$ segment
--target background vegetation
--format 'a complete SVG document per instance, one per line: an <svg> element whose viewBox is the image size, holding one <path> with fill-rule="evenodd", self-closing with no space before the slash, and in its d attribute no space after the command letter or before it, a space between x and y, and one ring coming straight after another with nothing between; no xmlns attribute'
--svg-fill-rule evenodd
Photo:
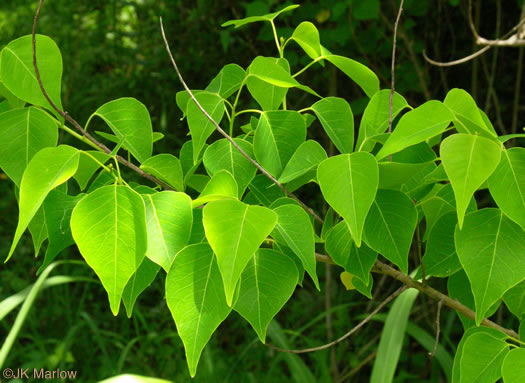
<svg viewBox="0 0 525 383"><path fill-rule="evenodd" d="M85 121L97 107L110 100L126 96L136 97L148 106L155 130L166 134L159 150L176 154L188 131L175 102L175 93L183 89L175 76L161 40L157 17L162 16L180 66L188 84L194 89L203 89L223 65L234 62L246 68L255 55L274 55L274 47L270 27L255 23L239 30L221 28L220 24L229 19L264 13L291 3L283 1L92 0L88 1L48 0L39 23L39 32L51 36L60 47L64 59L63 100L66 110L80 122ZM15 367L41 367L79 370L80 381L91 382L124 372L130 372L182 381L189 379L181 341L177 336L171 316L162 298L164 281L159 276L153 286L140 297L132 319L128 320L123 312L116 319L109 311L104 290L95 283L73 283L49 288L40 295L10 356L8 365ZM466 89L490 118L499 134L520 132L525 118L525 94L520 98L523 67L523 48L494 48L478 58L463 64L446 68L433 66L424 60L422 52L437 61L451 61L468 55L477 49L467 21L467 2L456 0L406 0L398 34L396 88L414 106L432 98L441 99L454 87ZM204 352L196 381L261 382L305 381L310 375L317 382L346 381L367 381L377 346L382 322L371 323L348 340L329 350L298 356L280 353L262 345L246 322L232 315L220 328ZM311 21L320 29L322 43L334 53L348 56L365 64L378 74L382 88L389 88L393 26L399 2L387 0L301 1L301 8L281 18L279 35L286 36L302 21ZM271 341L282 347L308 347L320 345L343 334L353 326L356 314L369 312L376 306L356 292L346 290L330 267L319 265L322 295L308 281L278 316L269 333ZM474 2L474 20L480 34L489 39L499 36L518 23L522 5L520 0L486 0ZM398 382L445 381L435 360L428 357L418 341L406 336L397 377ZM33 258L33 244L28 234L10 266L0 268L0 301L32 283L39 265ZM37 2L30 0L3 0L0 4L0 49L11 40L30 33ZM335 95L348 99L358 120L367 101L353 83L335 70L317 72L313 69L308 72L310 86L325 96ZM0 250L6 255L16 226L17 208L11 184L0 173ZM410 317L412 322L434 335L436 304L420 295ZM463 330L455 312L444 310L441 314L442 343L454 350ZM373 293L378 302L400 286L391 280L376 277ZM92 277L92 272L86 267L75 265L61 265L63 273ZM0 320L0 338L8 332L14 320L14 313ZM503 304L495 316L498 323L505 325L506 312ZM79 258L76 249L70 249L62 257ZM288 56L293 65L299 56Z"/></svg>

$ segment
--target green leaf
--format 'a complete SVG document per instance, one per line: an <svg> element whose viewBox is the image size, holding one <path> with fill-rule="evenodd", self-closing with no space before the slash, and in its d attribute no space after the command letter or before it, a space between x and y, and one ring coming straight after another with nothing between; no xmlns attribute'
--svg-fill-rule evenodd
<svg viewBox="0 0 525 383"><path fill-rule="evenodd" d="M90 267L94 270L108 294L111 309L114 315L118 314L122 295L125 287L142 262L147 248L147 241L146 220L144 202L138 193L126 186L114 185L100 187L78 203L71 216L71 227L72 235L82 255Z"/></svg>
<svg viewBox="0 0 525 383"><path fill-rule="evenodd" d="M32 237L35 257L38 257L41 247L43 243L48 237L48 229L45 220L45 215L44 211L41 206L29 224L28 228Z"/></svg>
<svg viewBox="0 0 525 383"><path fill-rule="evenodd" d="M370 141L370 138L383 133L388 129L388 124L390 108L390 89L384 89L376 93L370 100L363 114L359 128L359 136L356 143L356 150L370 152L374 147L374 143ZM405 109L410 107L403 96L395 91L392 100L392 121Z"/></svg>
<svg viewBox="0 0 525 383"><path fill-rule="evenodd" d="M17 39L10 42L2 51L0 71L0 77L5 87L16 97L34 105L40 106L56 113L43 94L37 81L33 65L32 37L29 35ZM36 45L37 61L42 83L49 96L59 109L62 109L61 96L62 58L59 48L51 38L43 35L36 35Z"/></svg>
<svg viewBox="0 0 525 383"><path fill-rule="evenodd" d="M338 150L342 153L349 153L353 152L354 136L354 123L352 111L347 101L341 98L333 97L326 97L316 103L310 108L315 112L325 131Z"/></svg>
<svg viewBox="0 0 525 383"><path fill-rule="evenodd" d="M306 136L306 127L305 122L300 113L293 111L274 111L262 113L255 133L254 142L254 153L257 160L267 171L275 177L279 177L294 153L305 140Z"/></svg>
<svg viewBox="0 0 525 383"><path fill-rule="evenodd" d="M202 112L198 107L193 100L189 100L187 105L186 114L187 114L188 124L192 139L193 151L193 163L196 164L199 160L201 151L205 145L208 138L215 130L215 126ZM215 93L202 92L194 96L204 109L213 119L218 125L221 121L224 114L224 102L222 98Z"/></svg>
<svg viewBox="0 0 525 383"><path fill-rule="evenodd" d="M289 5L279 11L260 16L253 16L241 19L235 20L230 20L220 25L223 27L226 27L232 25L236 28L251 23L261 21L271 21L284 12L288 12L300 6L298 5Z"/></svg>
<svg viewBox="0 0 525 383"><path fill-rule="evenodd" d="M1 103L3 104L5 109L5 105L7 102L8 109L14 109L23 108L25 105L25 101L21 100L15 96L8 90L2 82L0 76L0 96L4 97L6 100ZM1 64L2 51L0 51L0 66ZM1 74L1 70L0 68L0 72Z"/></svg>
<svg viewBox="0 0 525 383"><path fill-rule="evenodd" d="M89 182L91 178L94 174L100 167L99 162L103 164L108 161L111 157L110 155L103 152L95 151L80 151L79 163L77 171L73 177L77 182L79 184L80 190L84 190ZM97 161L92 158L94 157Z"/></svg>
<svg viewBox="0 0 525 383"><path fill-rule="evenodd" d="M192 206L197 207L214 200L234 198L234 199L238 199L238 189L237 184L231 173L225 170L218 171L206 185L198 198L192 201Z"/></svg>
<svg viewBox="0 0 525 383"><path fill-rule="evenodd" d="M0 114L5 112L11 110L11 108L7 100L5 100L0 102Z"/></svg>
<svg viewBox="0 0 525 383"><path fill-rule="evenodd" d="M409 315L419 291L411 288L399 295L395 300L388 314L381 336L370 380L370 383L375 383L392 382L399 358L402 346Z"/></svg>
<svg viewBox="0 0 525 383"><path fill-rule="evenodd" d="M248 82L250 77L254 77L272 85L283 88L290 88L295 87L299 89L321 98L316 92L309 87L302 85L289 74L281 65L277 64L275 58L258 56L252 62L248 68L247 73Z"/></svg>
<svg viewBox="0 0 525 383"><path fill-rule="evenodd" d="M503 150L500 163L492 175L488 179L489 190L499 208L510 218L521 226L525 231L525 149L517 147L507 150Z"/></svg>
<svg viewBox="0 0 525 383"><path fill-rule="evenodd" d="M41 273L49 264L53 262L57 255L66 248L74 244L74 241L71 234L70 221L72 212L74 208L81 199L85 197L85 193L74 196L70 196L65 192L58 190L52 190L44 201L43 206L45 214L45 221L47 229L48 239L49 244L46 251L44 261L37 273Z"/></svg>
<svg viewBox="0 0 525 383"><path fill-rule="evenodd" d="M443 132L454 118L454 116L447 107L440 102L435 100L431 100L416 108L408 112L402 116L394 130L377 155L378 160L382 159L393 153L398 152L407 147L417 144L433 137Z"/></svg>
<svg viewBox="0 0 525 383"><path fill-rule="evenodd" d="M260 174L255 177L250 184L249 187L250 190L256 198L257 201L264 206L268 207L277 200L285 196L284 192L274 183L264 175Z"/></svg>
<svg viewBox="0 0 525 383"><path fill-rule="evenodd" d="M469 339L472 335L482 333L496 338L504 341L507 336L503 333L495 329L482 326L480 327L476 327L466 330L458 346L454 360L452 375L452 383L469 382L463 375L463 373L460 369L460 366L463 354L464 345L467 339Z"/></svg>
<svg viewBox="0 0 525 383"><path fill-rule="evenodd" d="M378 184L378 166L374 157L370 153L360 152L361 153L343 154L329 158L319 164L317 171L317 177L323 196L333 209L344 218L348 225L356 246L360 248L363 228L368 213L376 195Z"/></svg>
<svg viewBox="0 0 525 383"><path fill-rule="evenodd" d="M441 144L440 152L443 165L454 191L456 202L459 228L462 228L466 209L475 191L484 183L497 167L500 160L502 146L491 140L476 135L458 134L454 134L444 139Z"/></svg>
<svg viewBox="0 0 525 383"><path fill-rule="evenodd" d="M310 58L315 59L321 56L321 47L319 33L315 25L310 22L305 21L300 24L296 28L293 33L290 39L296 41Z"/></svg>
<svg viewBox="0 0 525 383"><path fill-rule="evenodd" d="M334 55L325 55L322 57L334 65L357 84L364 91L367 96L371 98L375 93L379 91L379 80L373 71L364 65L354 60L342 56Z"/></svg>
<svg viewBox="0 0 525 383"><path fill-rule="evenodd" d="M250 93L260 106L261 106L262 110L270 111L279 109L288 91L286 87L277 86L270 83L255 76L248 76L246 81L247 87ZM290 66L287 60L283 58L264 58L270 63L282 67L289 76L290 74Z"/></svg>
<svg viewBox="0 0 525 383"><path fill-rule="evenodd" d="M261 342L265 343L267 327L273 317L277 314L292 295L298 282L298 272L294 262L290 257L271 249L259 249L251 259L241 276L241 286L238 299L234 307L237 312L249 322L258 335Z"/></svg>
<svg viewBox="0 0 525 383"><path fill-rule="evenodd" d="M131 318L134 306L138 297L146 288L152 284L160 268L160 266L155 263L146 257L145 257L137 270L129 280L123 292L122 298L128 318Z"/></svg>
<svg viewBox="0 0 525 383"><path fill-rule="evenodd" d="M501 368L501 372L505 383L521 383L525 374L525 349L521 348L514 348L506 355Z"/></svg>
<svg viewBox="0 0 525 383"><path fill-rule="evenodd" d="M312 170L316 169L320 162L328 158L324 149L317 141L311 140L307 140L301 144L293 154L283 171L279 179L280 183L287 183L307 173Z"/></svg>
<svg viewBox="0 0 525 383"><path fill-rule="evenodd" d="M47 147L52 147L56 146L58 138L58 130L57 126L51 117L46 113L34 107L28 108L16 109L0 114L0 144L0 167L13 182L19 187L24 171L32 157L40 150Z"/></svg>
<svg viewBox="0 0 525 383"><path fill-rule="evenodd" d="M183 191L184 187L183 174L181 164L178 158L171 154L163 153L164 154L159 154L149 158L141 164L140 168L150 174L165 182L176 190L179 191Z"/></svg>
<svg viewBox="0 0 525 383"><path fill-rule="evenodd" d="M378 164L379 170L379 188L388 189L392 188L397 189L412 179L414 175L426 170L431 162L414 164L410 163L390 162L381 162Z"/></svg>
<svg viewBox="0 0 525 383"><path fill-rule="evenodd" d="M177 327L177 331L183 342L185 349L187 363L192 377L196 374L197 366L203 349L220 323L229 315L231 309L226 302L223 283L216 259L213 254L212 250L208 244L195 244L186 247L178 253L166 278L166 300Z"/></svg>
<svg viewBox="0 0 525 383"><path fill-rule="evenodd" d="M483 209L466 215L463 229L456 228L455 237L456 250L462 265L471 283L476 305L476 326L480 323L491 306L502 297L504 293L512 287L525 279L525 260L522 255L525 251L525 233L519 226L509 219L498 209Z"/></svg>
<svg viewBox="0 0 525 383"><path fill-rule="evenodd" d="M355 277L360 279L365 285L371 280L370 271L377 258L377 253L363 243L359 249L355 246L346 222L342 221L337 224L329 233L326 239L325 247L327 252L331 256L335 263L343 267L345 271L349 273Z"/></svg>
<svg viewBox="0 0 525 383"><path fill-rule="evenodd" d="M319 284L316 271L315 248L314 235L314 228L307 213L300 207L294 204L287 204L274 208L274 211L278 217L275 229L285 241L287 246L290 247L295 254L301 261L305 269L312 279L317 289L320 290Z"/></svg>
<svg viewBox="0 0 525 383"><path fill-rule="evenodd" d="M503 361L509 350L509 345L502 339L486 333L474 333L466 339L463 346L460 364L461 378L460 382L492 383L497 381L502 376L501 368Z"/></svg>
<svg viewBox="0 0 525 383"><path fill-rule="evenodd" d="M231 173L237 183L238 189L238 196L241 197L252 180L255 176L257 170L255 166L247 159L226 139L220 139L208 147L205 151L203 161L207 172L211 176L222 170L226 170ZM239 138L233 139L249 156L253 158L253 148L252 144Z"/></svg>
<svg viewBox="0 0 525 383"><path fill-rule="evenodd" d="M170 191L165 191L160 193L143 195L146 209L147 245L146 256L159 265L167 272L169 271L176 254L188 243L191 234L192 222L193 218L192 213L192 202L190 197L183 193L178 193Z"/></svg>
<svg viewBox="0 0 525 383"><path fill-rule="evenodd" d="M445 277L455 273L462 268L461 264L457 255L454 243L454 234L457 221L457 217L455 212L451 211L440 217L430 231L423 259L423 263L426 275L430 275L440 277Z"/></svg>
<svg viewBox="0 0 525 383"><path fill-rule="evenodd" d="M525 281L523 281L518 284L510 289L504 294L503 299L507 307L511 313L521 320L525 317Z"/></svg>
<svg viewBox="0 0 525 383"><path fill-rule="evenodd" d="M141 163L152 156L153 139L152 126L149 113L146 107L139 101L133 98L121 98L109 102L98 108L93 115L98 116L103 119L126 148Z"/></svg>
<svg viewBox="0 0 525 383"><path fill-rule="evenodd" d="M455 126L459 133L478 134L490 138L494 138L498 135L493 130L491 131L487 126L480 111L471 95L463 89L454 88L449 91L443 103L453 112L455 116L454 120Z"/></svg>
<svg viewBox="0 0 525 383"><path fill-rule="evenodd" d="M6 261L11 257L19 241L21 236L39 209L49 192L56 187L65 182L76 172L78 166L79 156L78 150L70 146L62 145L55 148L44 148L34 155L24 172L22 179L20 189L19 216L18 225L14 237L13 242Z"/></svg>
<svg viewBox="0 0 525 383"><path fill-rule="evenodd" d="M228 64L223 67L219 73L210 83L206 88L205 91L219 94L222 98L226 99L239 89L246 75L246 73L243 68L238 65L234 64Z"/></svg>
<svg viewBox="0 0 525 383"><path fill-rule="evenodd" d="M275 226L278 216L268 208L257 206L250 206L235 200L222 200L208 203L203 210L203 223L207 239L216 255L219 269L223 280L227 303L231 307L235 289L242 272L250 259Z"/></svg>
<svg viewBox="0 0 525 383"><path fill-rule="evenodd" d="M417 223L418 217L417 211L411 199L404 193L399 191L386 189L382 189L377 192L375 200L366 219L364 230L364 239L367 245L379 253L399 267L406 274L408 271L408 255Z"/></svg>

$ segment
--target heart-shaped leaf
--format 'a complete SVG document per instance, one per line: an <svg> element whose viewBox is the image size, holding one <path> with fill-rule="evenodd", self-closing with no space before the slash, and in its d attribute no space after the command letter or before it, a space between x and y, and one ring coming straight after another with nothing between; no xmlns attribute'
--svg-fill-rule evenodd
<svg viewBox="0 0 525 383"><path fill-rule="evenodd" d="M352 111L347 101L341 98L333 97L326 97L312 105L311 109L315 112L325 131L340 153L349 153L353 152L354 136L354 121Z"/></svg>

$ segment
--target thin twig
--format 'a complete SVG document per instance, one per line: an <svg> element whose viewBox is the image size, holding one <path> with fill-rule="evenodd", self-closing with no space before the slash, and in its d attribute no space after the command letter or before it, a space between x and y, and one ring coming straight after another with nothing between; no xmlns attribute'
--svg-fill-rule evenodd
<svg viewBox="0 0 525 383"><path fill-rule="evenodd" d="M499 46L497 45L486 45L486 46L470 55L457 60L446 62L438 62L431 59L427 56L425 51L423 51L423 56L426 61L433 65L443 67L453 66L467 62L475 58L484 53L494 46ZM525 23L525 19L523 19L508 32L500 38L502 39L506 39L511 36L515 32L521 28Z"/></svg>
<svg viewBox="0 0 525 383"><path fill-rule="evenodd" d="M434 357L437 351L438 343L439 345L440 331L440 314L443 303L443 299L438 302L436 317L436 336L433 351L428 353L430 357Z"/></svg>
<svg viewBox="0 0 525 383"><path fill-rule="evenodd" d="M442 301L447 306L475 321L476 317L475 312L458 301L451 298L426 284L424 285L390 266L379 261L376 262L372 269L372 272L376 272L388 275L398 280L407 286L414 288L433 299L437 301ZM487 319L483 319L480 325L496 329L516 339L520 339L518 335L514 330L505 328Z"/></svg>
<svg viewBox="0 0 525 383"><path fill-rule="evenodd" d="M102 143L97 140L83 128L82 128L78 122L69 115L67 111L62 111L49 96L43 85L37 63L36 48L36 33L37 25L40 13L44 0L40 0L34 19L32 31L32 45L33 65L35 72L35 76L42 93L52 108L61 116L70 123L86 138L107 154L111 154L111 150ZM165 189L172 190L170 186L157 178L145 172L135 165L119 155L116 155L117 160L125 166L129 168L148 180L160 185Z"/></svg>
<svg viewBox="0 0 525 383"><path fill-rule="evenodd" d="M391 89L389 99L389 111L388 132L391 133L392 131L392 126L393 104L393 97L395 89L395 65L396 45L397 33L399 21L403 10L403 6L404 0L401 0L398 12L394 26L393 43L392 55L391 66Z"/></svg>
<svg viewBox="0 0 525 383"><path fill-rule="evenodd" d="M190 97L199 109L214 126L218 132L230 142L241 154L244 157L251 163L264 175L269 179L287 195L300 204L303 209L315 219L322 224L323 220L309 207L288 190L273 176L263 167L256 161L249 156L219 125L201 105L185 82L173 56L166 37L163 26L162 17L160 19L160 26L162 35L165 45L168 54L179 79L185 89L188 93Z"/></svg>
<svg viewBox="0 0 525 383"><path fill-rule="evenodd" d="M290 350L292 349L283 349L278 347L271 344L264 344L267 346L278 351L283 352L298 354L314 352L326 349L331 347L343 341L355 333L367 323L387 304L409 287L406 286L402 286L384 300L364 319L354 327L348 332L341 337L329 343L317 347L302 349Z"/></svg>

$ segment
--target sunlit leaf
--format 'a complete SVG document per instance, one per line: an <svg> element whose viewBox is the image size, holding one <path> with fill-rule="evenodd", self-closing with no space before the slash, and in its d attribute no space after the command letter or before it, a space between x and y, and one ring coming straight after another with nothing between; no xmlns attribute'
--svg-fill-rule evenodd
<svg viewBox="0 0 525 383"><path fill-rule="evenodd" d="M311 108L315 112L325 131L340 153L349 153L353 152L354 136L354 125L353 114L349 104L344 99L335 97L327 97L315 103Z"/></svg>
<svg viewBox="0 0 525 383"><path fill-rule="evenodd" d="M178 158L173 155L166 153L162 153L149 158L141 164L140 168L146 172L158 178L174 188L176 191L183 191L184 187L183 174L181 164Z"/></svg>
<svg viewBox="0 0 525 383"><path fill-rule="evenodd" d="M119 311L121 298L125 287L130 279L142 262L147 248L147 234L144 202L139 194L127 187L115 184L102 187L91 193L77 204L71 216L71 232L80 252L88 264L98 276L108 294L111 310L116 317Z"/></svg>
<svg viewBox="0 0 525 383"><path fill-rule="evenodd" d="M129 280L123 292L122 298L128 318L130 318L132 314L134 306L138 297L154 280L161 267L149 259L146 256L137 270Z"/></svg>
<svg viewBox="0 0 525 383"><path fill-rule="evenodd" d="M311 140L307 140L299 146L290 159L283 171L279 179L280 183L287 183L316 168L320 162L328 158L324 149L317 141Z"/></svg>

